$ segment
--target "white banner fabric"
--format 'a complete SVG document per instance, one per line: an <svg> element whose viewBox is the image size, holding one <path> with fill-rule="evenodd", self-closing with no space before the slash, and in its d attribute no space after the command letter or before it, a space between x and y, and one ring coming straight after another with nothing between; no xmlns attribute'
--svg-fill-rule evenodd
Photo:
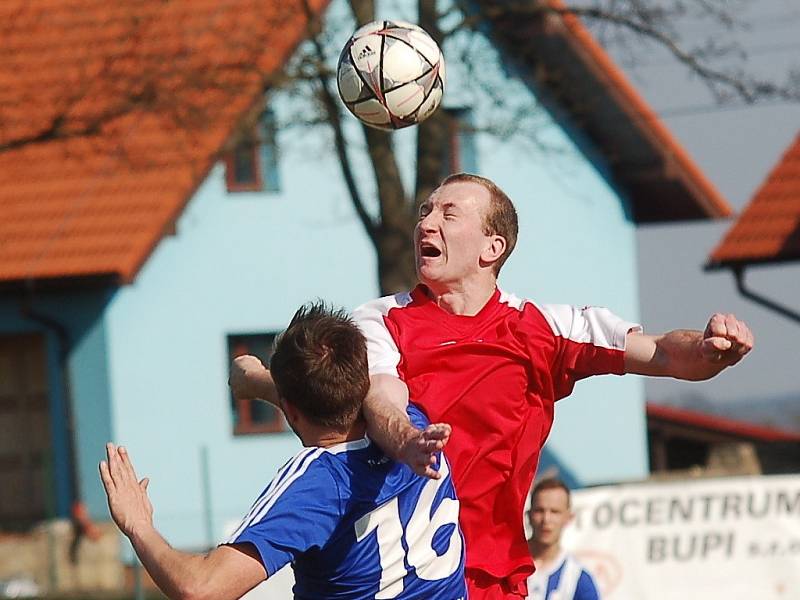
<svg viewBox="0 0 800 600"><path fill-rule="evenodd" d="M800 600L800 475L704 479L662 483L647 483L600 487L572 492L572 500L575 517L564 533L563 543L595 576L605 600Z"/></svg>

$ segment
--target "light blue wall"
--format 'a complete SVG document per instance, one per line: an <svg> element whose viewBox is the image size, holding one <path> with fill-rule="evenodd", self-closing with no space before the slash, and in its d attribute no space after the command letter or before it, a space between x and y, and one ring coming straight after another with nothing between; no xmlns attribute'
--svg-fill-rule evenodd
<svg viewBox="0 0 800 600"><path fill-rule="evenodd" d="M110 293L73 297L66 307L62 307L62 317L76 323L83 319L87 319L86 327L78 338L74 340L69 362L75 429L77 469L82 498L93 518L107 519L107 505L105 495L99 486L98 459L97 448L103 449L105 443L112 438L111 408L108 365L108 344L106 334L106 323L103 315Z"/></svg>

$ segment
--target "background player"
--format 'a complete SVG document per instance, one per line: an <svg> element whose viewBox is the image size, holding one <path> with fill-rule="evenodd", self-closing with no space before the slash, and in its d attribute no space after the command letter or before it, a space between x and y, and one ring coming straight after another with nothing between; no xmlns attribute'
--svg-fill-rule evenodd
<svg viewBox="0 0 800 600"><path fill-rule="evenodd" d="M600 596L596 585L590 573L571 555L561 549L561 538L564 527L573 519L569 489L561 480L550 478L538 482L532 490L529 520L534 533L528 543L537 570L527 580L528 600L599 600Z"/></svg>
<svg viewBox="0 0 800 600"><path fill-rule="evenodd" d="M450 175L422 205L414 236L418 285L413 291L374 300L353 313L368 339L371 380L364 410L371 438L388 451L413 465L419 472L431 475L428 441L409 423L404 410L410 396L432 421L447 422L454 428L447 450L461 504L461 524L467 545L467 579L471 599L525 597L526 579L534 571L522 525L524 504L539 456L552 425L555 401L569 395L578 380L592 375L633 373L693 380L707 379L736 363L753 347L753 337L746 325L731 315L714 314L704 331L677 330L661 335L644 335L639 325L623 320L604 308L558 305L540 306L497 289L497 275L516 244L518 229L516 212L509 198L492 181L472 174ZM235 362L231 383L237 396L269 398L272 393L269 374L253 357Z"/></svg>
<svg viewBox="0 0 800 600"><path fill-rule="evenodd" d="M170 598L236 599L291 561L295 574L295 598L420 598L455 599L465 597L463 540L457 524L459 507L443 456L437 463L439 480L419 478L408 466L392 461L367 439L360 408L369 386L367 355L364 337L348 317L318 304L300 309L276 343L271 370L286 419L306 448L285 465L253 505L229 541L204 555L184 553L170 547L153 525L153 510L147 495L147 478L139 482L125 449L107 445L108 460L99 465L113 519L127 537L153 580ZM428 421L411 405L407 413L415 426L424 428Z"/></svg>

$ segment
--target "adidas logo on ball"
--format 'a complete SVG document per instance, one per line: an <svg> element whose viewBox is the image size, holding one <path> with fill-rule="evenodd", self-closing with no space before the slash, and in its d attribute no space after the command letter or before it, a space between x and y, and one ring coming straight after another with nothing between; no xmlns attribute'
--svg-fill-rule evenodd
<svg viewBox="0 0 800 600"><path fill-rule="evenodd" d="M357 57L358 60L362 60L370 56L372 56L376 53L367 45L361 50Z"/></svg>

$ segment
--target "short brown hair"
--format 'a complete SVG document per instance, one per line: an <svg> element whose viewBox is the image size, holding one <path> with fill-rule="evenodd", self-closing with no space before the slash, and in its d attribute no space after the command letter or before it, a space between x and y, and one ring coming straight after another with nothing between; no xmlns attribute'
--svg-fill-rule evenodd
<svg viewBox="0 0 800 600"><path fill-rule="evenodd" d="M561 489L567 494L567 507L569 508L571 504L571 497L570 490L562 480L552 477L543 479L536 483L531 493L531 504L538 493L544 490L553 489Z"/></svg>
<svg viewBox="0 0 800 600"><path fill-rule="evenodd" d="M319 301L302 306L295 314L287 329L277 338L270 364L271 371L279 396L299 410L314 424L345 431L358 416L369 387L369 378L366 343L363 334L343 310L330 308Z"/></svg>
<svg viewBox="0 0 800 600"><path fill-rule="evenodd" d="M469 173L457 173L448 176L441 182L440 187L453 183L476 183L485 188L490 193L490 206L484 218L484 234L489 235L501 235L506 241L506 248L503 254L493 265L496 277L500 270L514 249L518 235L518 220L515 208L509 197L490 179Z"/></svg>

